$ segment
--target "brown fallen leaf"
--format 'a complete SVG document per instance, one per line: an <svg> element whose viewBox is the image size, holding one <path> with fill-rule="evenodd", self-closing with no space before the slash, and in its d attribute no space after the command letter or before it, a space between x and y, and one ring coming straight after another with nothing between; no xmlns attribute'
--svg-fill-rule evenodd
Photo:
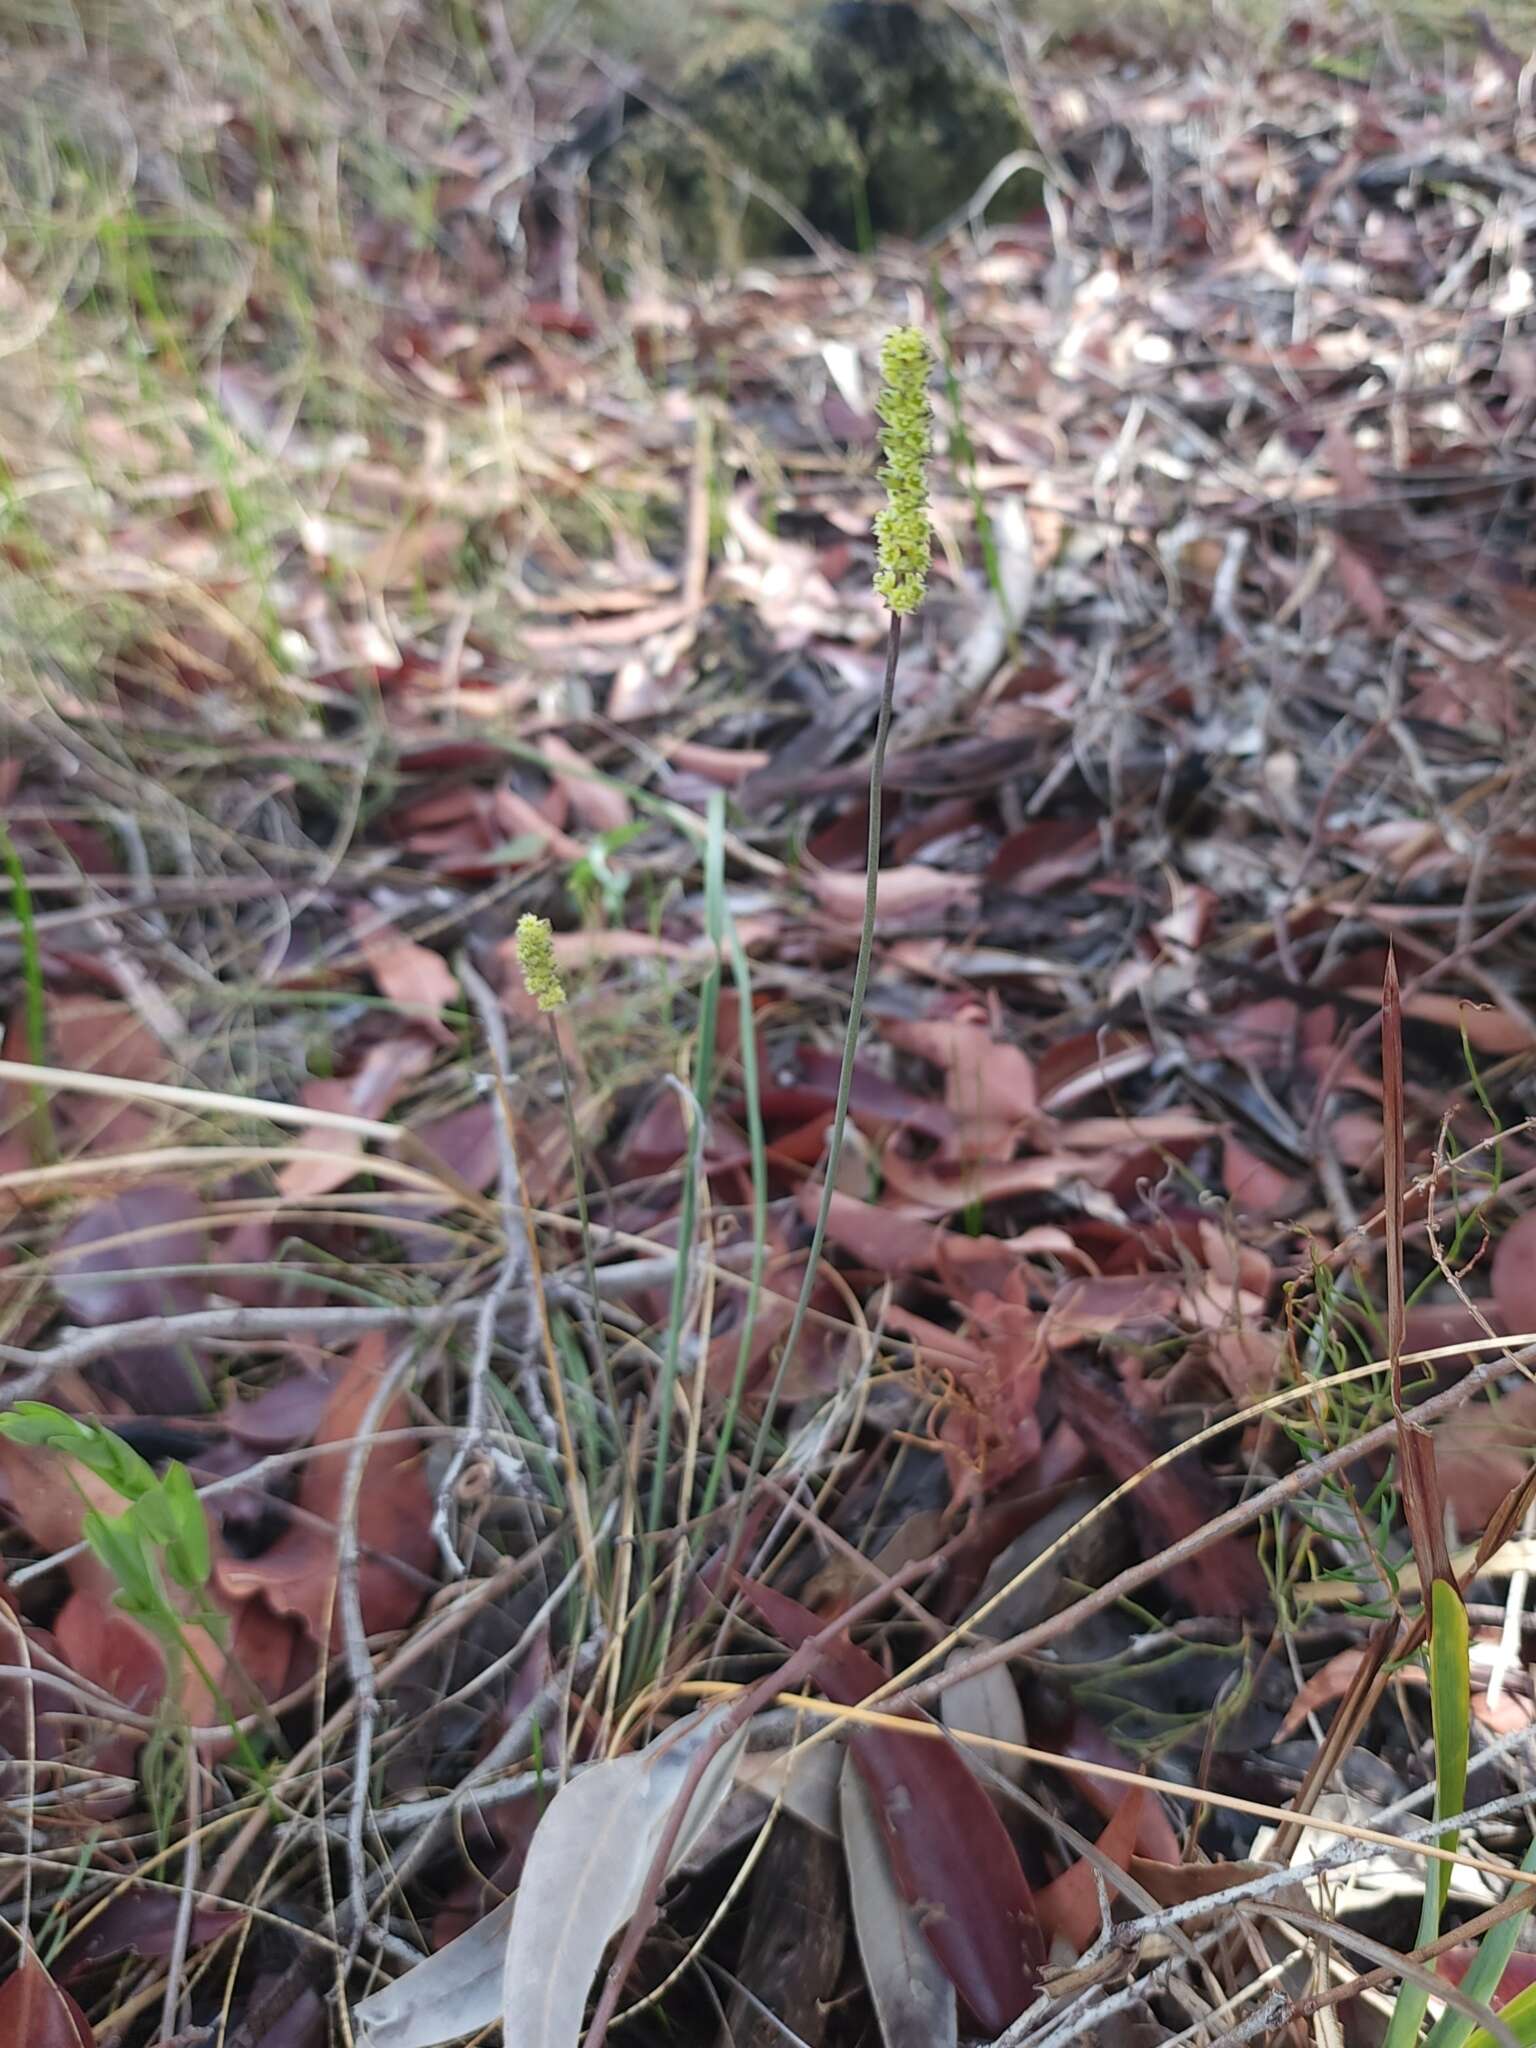
<svg viewBox="0 0 1536 2048"><path fill-rule="evenodd" d="M150 1630L114 1605L115 1582L105 1566L88 1550L69 1560L70 1590L51 1627L60 1657L82 1677L140 1712L152 1713L166 1695L169 1673L163 1646ZM226 1602L228 1626L222 1643L190 1619L186 1634L197 1656L179 1662L177 1702L195 1727L218 1727L224 1718L223 1708L196 1666L198 1662L239 1713L283 1694L299 1647L293 1628L235 1598ZM124 1502L108 1484L58 1452L21 1446L0 1437L0 1474L16 1523L47 1554L79 1545L85 1510L119 1515Z"/></svg>
<svg viewBox="0 0 1536 2048"><path fill-rule="evenodd" d="M955 1131L940 1152L945 1159L1005 1158L1013 1151L1016 1137L1030 1126L1036 1115L1038 1100L1034 1067L1022 1048L994 1036L984 1005L964 999L951 1014L882 1022L882 1034L893 1044L938 1066L944 1075L946 1107L955 1121Z"/></svg>
<svg viewBox="0 0 1536 2048"><path fill-rule="evenodd" d="M588 761L561 736L547 733L540 743L540 748L552 776L563 788L571 810L584 827L599 834L622 829L631 822L632 809L628 798L620 788L595 776Z"/></svg>
<svg viewBox="0 0 1536 2048"><path fill-rule="evenodd" d="M112 1075L127 1080L164 1081L168 1076L168 1061L164 1049L129 1005L99 997L70 994L48 998L48 1063L58 1069ZM71 1153L136 1149L151 1140L158 1114L127 1100L71 1092L67 1089L49 1089L49 1118L57 1138ZM0 1085L0 1122L25 1128L32 1105L28 1090L10 1082ZM29 1061L30 1043L23 1009L19 1006L10 1019L3 1044L7 1059Z"/></svg>
<svg viewBox="0 0 1536 2048"><path fill-rule="evenodd" d="M920 864L881 869L877 880L876 923L935 914L951 906L974 899L980 888L978 876L952 873ZM840 923L857 928L864 915L866 885L864 875L819 868L808 871L808 885L825 911Z"/></svg>
<svg viewBox="0 0 1536 2048"><path fill-rule="evenodd" d="M1274 1866L1256 1862L1234 1861L1208 1862L1181 1862L1138 1854L1131 1857L1128 1868L1130 1876L1163 1907L1181 1906L1271 1874Z"/></svg>
<svg viewBox="0 0 1536 2048"><path fill-rule="evenodd" d="M1083 1856L1048 1884L1034 1893L1039 1918L1048 1933L1069 1943L1079 1956L1090 1948L1102 1929L1097 1866ZM1134 1788L1125 1793L1094 1845L1104 1858L1128 1873L1134 1855L1146 1794ZM1106 1887L1113 1899L1113 1882L1105 1879Z"/></svg>
<svg viewBox="0 0 1536 2048"><path fill-rule="evenodd" d="M1535 1042L1529 1023L1517 1011L1430 990L1404 990L1401 1001L1404 1016L1415 1021L1439 1025L1466 1037L1475 1050L1495 1056L1510 1056L1530 1051ZM1380 991L1352 983L1346 993L1374 1003Z"/></svg>
<svg viewBox="0 0 1536 2048"><path fill-rule="evenodd" d="M0 1985L0 2040L17 2048L94 2048L95 2036L85 2016L68 1993L56 1984L29 1947L24 1950L15 1972Z"/></svg>
<svg viewBox="0 0 1536 2048"><path fill-rule="evenodd" d="M350 918L352 933L378 991L395 1004L438 1012L458 999L458 985L448 965L439 954L403 934L364 905L354 906Z"/></svg>
<svg viewBox="0 0 1536 2048"><path fill-rule="evenodd" d="M306 1462L296 1501L297 1514L279 1540L254 1558L222 1554L215 1563L215 1581L232 1600L261 1599L275 1614L297 1618L316 1642L339 1645L341 1622L336 1606L340 1515L344 1512L349 1457L345 1449ZM419 1446L408 1439L377 1444L368 1456L357 1501L357 1533L361 1556L358 1587L365 1631L370 1634L400 1629L415 1615L427 1593L429 1571L436 1553L430 1531L432 1503ZM362 1338L325 1410L315 1438L316 1445L351 1446L374 1397L385 1364L386 1338L377 1331ZM376 1423L380 1435L407 1429L410 1417L404 1397L396 1397Z"/></svg>
<svg viewBox="0 0 1536 2048"><path fill-rule="evenodd" d="M301 1091L305 1106L381 1120L410 1083L425 1074L437 1059L438 1047L424 1031L413 1030L370 1047L355 1073L344 1079L312 1080ZM352 1178L364 1153L361 1134L330 1129L305 1130L277 1175L279 1191L288 1202L332 1193Z"/></svg>
<svg viewBox="0 0 1536 2048"><path fill-rule="evenodd" d="M1536 1332L1536 1208L1520 1217L1505 1230L1496 1244L1490 1271L1490 1286L1495 1306L1511 1332Z"/></svg>
<svg viewBox="0 0 1536 2048"><path fill-rule="evenodd" d="M1160 1447L1154 1444L1128 1410L1117 1390L1057 1359L1052 1372L1064 1415L1118 1481L1147 1472L1130 1499L1148 1547L1157 1551L1195 1536L1210 1522L1220 1506L1220 1496L1207 1468L1188 1455L1149 1472ZM1163 1576L1172 1590L1197 1613L1253 1619L1269 1610L1269 1587L1251 1539L1232 1535L1204 1545L1168 1567Z"/></svg>
<svg viewBox="0 0 1536 2048"><path fill-rule="evenodd" d="M919 1162L908 1158L894 1141L881 1154L882 1169L895 1199L891 1207L910 1216L942 1218L977 1203L984 1204L1019 1194L1052 1192L1073 1178L1092 1179L1090 1161L1057 1154L994 1162L980 1161L952 1164Z"/></svg>

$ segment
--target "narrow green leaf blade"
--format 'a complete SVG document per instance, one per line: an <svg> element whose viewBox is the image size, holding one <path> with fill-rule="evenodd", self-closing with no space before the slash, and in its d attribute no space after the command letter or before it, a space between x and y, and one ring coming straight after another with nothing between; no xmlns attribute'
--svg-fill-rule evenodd
<svg viewBox="0 0 1536 2048"><path fill-rule="evenodd" d="M1524 2048L1536 2048L1536 1984L1524 1989L1502 2009L1498 2018ZM1495 2039L1487 2030L1477 2029L1470 2037L1466 2048L1500 2048Z"/></svg>
<svg viewBox="0 0 1536 2048"><path fill-rule="evenodd" d="M1464 1811L1470 1740L1470 1682L1468 1621L1461 1595L1454 1585L1438 1578L1431 1589L1431 1632L1429 1649L1432 1719L1436 1756L1436 1813L1439 1818ZM1443 1913L1449 1890L1452 1866L1442 1862L1438 1868L1439 1911ZM1455 1850L1459 1832L1452 1828L1439 1838L1442 1848Z"/></svg>
<svg viewBox="0 0 1536 2048"><path fill-rule="evenodd" d="M1488 2005L1502 1978L1536 1898L1536 1890L1526 1886L1527 1910L1515 1914L1485 1935L1462 1981L1462 1991L1482 2005ZM1464 2015L1448 2008L1432 2028L1423 2048L1467 2048L1474 2024ZM1526 1874L1536 1874L1536 1842L1532 1843L1520 1867Z"/></svg>

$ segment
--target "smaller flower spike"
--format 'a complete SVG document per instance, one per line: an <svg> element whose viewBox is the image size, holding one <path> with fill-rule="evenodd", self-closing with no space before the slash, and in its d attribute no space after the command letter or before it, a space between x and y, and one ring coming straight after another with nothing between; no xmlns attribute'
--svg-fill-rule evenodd
<svg viewBox="0 0 1536 2048"><path fill-rule="evenodd" d="M547 919L528 913L520 917L516 930L516 956L526 990L537 1002L540 1011L551 1011L562 1007L567 999L555 960L552 927Z"/></svg>

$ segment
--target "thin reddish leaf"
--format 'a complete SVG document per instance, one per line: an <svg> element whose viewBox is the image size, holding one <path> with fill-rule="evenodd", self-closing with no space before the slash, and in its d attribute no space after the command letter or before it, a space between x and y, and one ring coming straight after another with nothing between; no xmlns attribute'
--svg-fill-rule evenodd
<svg viewBox="0 0 1536 2048"><path fill-rule="evenodd" d="M872 1795L902 1896L923 1909L923 1931L955 1988L989 2036L1001 2033L1035 1992L1042 1949L1034 1902L1010 1838L980 1782L953 1744L941 1738L903 1735L885 1728L860 1728L850 1736L849 1749ZM817 1676L830 1698L855 1705L885 1683L886 1674L874 1660L847 1640L836 1640L818 1657ZM754 1581L737 1577L744 1597L783 1643L796 1648L825 1625L798 1602Z"/></svg>
<svg viewBox="0 0 1536 2048"><path fill-rule="evenodd" d="M1041 1922L1050 1935L1066 1940L1079 1955L1091 1947L1102 1929L1096 1866L1083 1856L1034 1895ZM1096 1848L1109 1861L1128 1871L1138 1837L1146 1794L1134 1788L1125 1794L1098 1837Z"/></svg>
<svg viewBox="0 0 1536 2048"><path fill-rule="evenodd" d="M1536 1984L1536 1955L1517 1952L1511 1957L1489 2002L1495 2011L1500 2010L1521 1992ZM1451 1983L1460 1984L1478 1951L1474 1944L1459 1944L1435 1958L1435 1969Z"/></svg>
<svg viewBox="0 0 1536 2048"><path fill-rule="evenodd" d="M1269 1608L1269 1587L1250 1539L1233 1535L1200 1547L1162 1574L1172 1590L1198 1614L1253 1618ZM1114 1392L1058 1360L1053 1371L1064 1414L1115 1478L1123 1481L1150 1468L1158 1452ZM1151 1548L1160 1549L1196 1535L1210 1522L1222 1504L1206 1468L1189 1456L1150 1472L1129 1498Z"/></svg>
<svg viewBox="0 0 1536 2048"><path fill-rule="evenodd" d="M1496 1246L1491 1267L1490 1284L1495 1306L1510 1332L1536 1332L1536 1210L1531 1210L1516 1220L1501 1236Z"/></svg>

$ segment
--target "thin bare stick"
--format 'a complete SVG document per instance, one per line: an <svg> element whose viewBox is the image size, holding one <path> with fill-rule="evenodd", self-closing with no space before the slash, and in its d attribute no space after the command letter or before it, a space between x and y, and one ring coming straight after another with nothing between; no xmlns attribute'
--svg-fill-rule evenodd
<svg viewBox="0 0 1536 2048"><path fill-rule="evenodd" d="M0 1059L0 1081L132 1101L142 1101L189 1109L206 1114L221 1113L303 1128L329 1130L395 1144L404 1134L403 1127L351 1114L174 1085Z"/></svg>
<svg viewBox="0 0 1536 2048"><path fill-rule="evenodd" d="M373 1736L379 1712L378 1690L361 1609L358 1511L364 1475L380 1420L414 1366L414 1355L408 1348L380 1377L358 1426L358 1441L348 1461L343 1499L338 1517L337 1609L342 1629L344 1658L352 1688L353 1717L356 1723L347 1822L347 1865L351 1947L355 1953L368 1921L363 1839L367 1820Z"/></svg>
<svg viewBox="0 0 1536 2048"><path fill-rule="evenodd" d="M384 1328L408 1326L422 1332L437 1332L468 1320L480 1313L477 1301L422 1306L409 1304L305 1309L236 1307L196 1311L185 1315L148 1317L92 1329L68 1328L56 1344L42 1351L0 1344L0 1364L22 1367L26 1376L0 1387L0 1408L25 1400L57 1373L144 1346L222 1340L290 1344L299 1331L326 1342Z"/></svg>

